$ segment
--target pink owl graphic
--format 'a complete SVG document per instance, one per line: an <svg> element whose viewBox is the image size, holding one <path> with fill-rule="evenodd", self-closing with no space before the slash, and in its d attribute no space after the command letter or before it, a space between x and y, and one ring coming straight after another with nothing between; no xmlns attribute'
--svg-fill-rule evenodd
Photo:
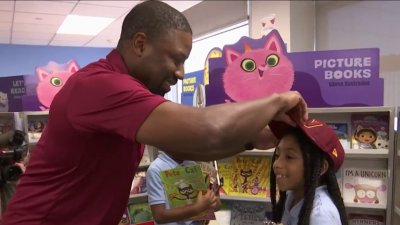
<svg viewBox="0 0 400 225"><path fill-rule="evenodd" d="M56 62L50 61L46 66L42 67L36 67L36 73L39 81L36 90L37 95L38 99L42 105L40 109L44 111L49 109L52 101L55 96L66 82L72 74L79 70L79 67L75 60L71 60L64 64L57 64Z"/></svg>
<svg viewBox="0 0 400 225"><path fill-rule="evenodd" d="M291 89L294 81L294 68L292 63L286 55L286 50L284 45L283 47L277 32L271 32L263 48L261 49L252 49L244 42L244 53L239 53L229 48L225 48L225 55L227 66L223 76L223 86L226 94L234 101L238 102L260 98L269 96L275 93L282 93Z"/></svg>

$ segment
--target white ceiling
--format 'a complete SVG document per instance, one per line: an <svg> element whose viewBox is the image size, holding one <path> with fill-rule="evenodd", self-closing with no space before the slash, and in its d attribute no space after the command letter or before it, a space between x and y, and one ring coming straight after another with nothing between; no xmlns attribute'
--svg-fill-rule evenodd
<svg viewBox="0 0 400 225"><path fill-rule="evenodd" d="M20 0L8 1L0 0L0 44L48 45L55 46L76 46L99 47L116 47L119 37L123 20L126 14L137 4L142 1L88 1L84 0L76 1L61 1L57 0L43 1L22 1ZM117 18L116 20L96 36L57 34L56 32L63 21L68 14L87 16L96 16ZM183 11L201 2L202 1L164 1L180 11Z"/></svg>

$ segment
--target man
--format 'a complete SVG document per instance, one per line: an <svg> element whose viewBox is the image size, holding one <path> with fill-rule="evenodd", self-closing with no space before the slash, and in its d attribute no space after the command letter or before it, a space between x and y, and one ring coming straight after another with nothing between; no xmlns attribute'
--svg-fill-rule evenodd
<svg viewBox="0 0 400 225"><path fill-rule="evenodd" d="M304 120L307 114L305 102L297 92L289 92L243 103L234 103L201 108L190 107L167 101L162 97L178 79L183 79L183 63L188 58L192 45L192 32L187 20L181 13L164 3L157 1L146 1L134 7L124 20L118 46L107 57L83 68L72 76L55 97L50 108L48 123L29 162L27 169L5 214L3 225L61 225L65 224L78 225L110 225L117 224L127 204L131 182L143 152L143 143L156 146L176 158L192 160L210 160L223 158L254 147L265 149L274 145L275 138L266 127L271 120L279 120L294 124L285 112L290 111L295 119Z"/></svg>

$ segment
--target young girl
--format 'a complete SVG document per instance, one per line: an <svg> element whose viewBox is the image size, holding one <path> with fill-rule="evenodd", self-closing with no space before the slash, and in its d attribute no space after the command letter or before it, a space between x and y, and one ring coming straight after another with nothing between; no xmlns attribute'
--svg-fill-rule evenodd
<svg viewBox="0 0 400 225"><path fill-rule="evenodd" d="M273 214L272 220L287 225L348 225L346 213L342 197L335 174L342 164L344 157L344 151L334 131L327 125L323 122L315 119L310 119L305 122L300 124L296 127L290 127L281 123L273 122L270 125L271 130L280 140L278 145L275 150L272 161L272 168L270 176L270 185ZM277 189L279 189L279 199L277 202Z"/></svg>

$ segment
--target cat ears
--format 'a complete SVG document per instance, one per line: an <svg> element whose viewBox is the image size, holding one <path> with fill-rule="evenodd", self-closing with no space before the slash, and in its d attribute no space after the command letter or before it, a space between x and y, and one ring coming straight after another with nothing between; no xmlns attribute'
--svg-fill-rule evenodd
<svg viewBox="0 0 400 225"><path fill-rule="evenodd" d="M280 34L276 31L271 31L268 35L268 36L263 49L268 50L274 51L281 54L286 54L286 49L283 41L279 35ZM225 52L226 61L228 65L236 59L243 53L240 53L230 48L224 48ZM245 52L250 51L251 51L251 49L245 41L243 41L244 45Z"/></svg>
<svg viewBox="0 0 400 225"><path fill-rule="evenodd" d="M39 81L43 80L48 76L58 71L59 67L58 66L60 65L52 61L51 60L48 64L49 67L51 67L51 71L49 72L44 68L47 66L43 67L38 67L37 66L36 71ZM78 71L79 69L79 67L76 61L75 60L71 60L67 63L67 67L64 71L70 72L72 74Z"/></svg>

